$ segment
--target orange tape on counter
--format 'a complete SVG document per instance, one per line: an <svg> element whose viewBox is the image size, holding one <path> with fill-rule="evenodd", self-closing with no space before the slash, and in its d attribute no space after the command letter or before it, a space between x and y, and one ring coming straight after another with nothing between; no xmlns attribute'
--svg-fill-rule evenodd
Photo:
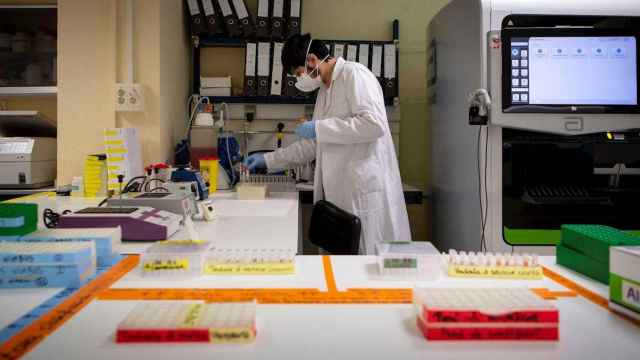
<svg viewBox="0 0 640 360"><path fill-rule="evenodd" d="M579 295L585 298L593 303L606 309L608 309L608 299L605 298L588 289L557 273L543 266L543 271L544 275L559 284L565 287L570 290L575 291Z"/></svg>
<svg viewBox="0 0 640 360"><path fill-rule="evenodd" d="M138 255L131 255L126 257L106 272L97 278L78 290L72 295L49 312L33 322L6 342L0 346L0 359L15 359L24 355L61 326L74 315L90 302L102 291L108 288L131 270L137 266L139 259Z"/></svg>

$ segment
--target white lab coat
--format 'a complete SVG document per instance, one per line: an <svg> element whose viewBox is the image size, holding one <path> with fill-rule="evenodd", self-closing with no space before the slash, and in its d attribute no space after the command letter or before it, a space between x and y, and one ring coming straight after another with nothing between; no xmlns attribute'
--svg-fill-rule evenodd
<svg viewBox="0 0 640 360"><path fill-rule="evenodd" d="M315 140L304 139L264 156L269 169L287 169L316 160L316 168L314 182L314 201L324 199L361 218L362 230L360 246L360 254L375 254L375 243L386 241L411 241L411 235L398 164L387 118L382 90L376 77L363 65L338 58L334 69L330 88L322 85L318 93L313 116L317 136Z"/></svg>

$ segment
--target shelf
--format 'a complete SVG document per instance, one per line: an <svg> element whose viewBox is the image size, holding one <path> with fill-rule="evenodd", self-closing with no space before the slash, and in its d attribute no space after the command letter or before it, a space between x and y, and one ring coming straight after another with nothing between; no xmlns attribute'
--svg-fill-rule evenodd
<svg viewBox="0 0 640 360"><path fill-rule="evenodd" d="M0 111L0 132L5 136L30 137L33 136L52 137L56 137L56 123L37 111Z"/></svg>
<svg viewBox="0 0 640 360"><path fill-rule="evenodd" d="M55 96L57 93L57 86L29 86L25 87L0 87L0 96Z"/></svg>
<svg viewBox="0 0 640 360"><path fill-rule="evenodd" d="M290 97L282 96L257 96L253 97L241 96L208 96L210 102L215 103L242 104L274 104L297 105L315 105L315 98ZM395 98L385 98L385 106L395 106Z"/></svg>
<svg viewBox="0 0 640 360"><path fill-rule="evenodd" d="M199 36L198 46L203 47L245 47L247 41L254 41L256 40L223 37L215 36Z"/></svg>

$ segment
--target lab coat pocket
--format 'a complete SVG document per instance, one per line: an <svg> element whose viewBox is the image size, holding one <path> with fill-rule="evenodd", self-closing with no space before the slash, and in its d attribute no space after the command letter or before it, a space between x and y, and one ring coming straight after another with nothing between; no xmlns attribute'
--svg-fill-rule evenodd
<svg viewBox="0 0 640 360"><path fill-rule="evenodd" d="M366 159L368 160L352 163L352 183L354 187L354 208L361 212L368 212L377 210L382 207L382 192L383 188L381 176L384 176L381 172L381 168L375 159Z"/></svg>

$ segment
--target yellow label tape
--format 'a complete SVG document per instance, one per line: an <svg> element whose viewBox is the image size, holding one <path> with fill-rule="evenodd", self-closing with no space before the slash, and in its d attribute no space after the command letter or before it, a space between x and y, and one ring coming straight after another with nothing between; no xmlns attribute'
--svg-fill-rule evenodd
<svg viewBox="0 0 640 360"><path fill-rule="evenodd" d="M104 133L105 136L116 136L120 135L120 131L118 130L105 130Z"/></svg>
<svg viewBox="0 0 640 360"><path fill-rule="evenodd" d="M168 271L171 270L189 270L189 263L188 259L178 259L176 260L157 260L146 262L143 265L144 272Z"/></svg>
<svg viewBox="0 0 640 360"><path fill-rule="evenodd" d="M284 263L254 263L250 264L218 263L206 263L204 269L204 273L210 275L287 275L295 273L295 262L286 262Z"/></svg>
<svg viewBox="0 0 640 360"><path fill-rule="evenodd" d="M128 153L128 150L125 148L112 148L106 150L107 154L124 154Z"/></svg>
<svg viewBox="0 0 640 360"><path fill-rule="evenodd" d="M124 141L122 140L106 140L105 142L104 140L104 145L123 145L124 143Z"/></svg>
<svg viewBox="0 0 640 360"><path fill-rule="evenodd" d="M450 265L448 268L448 275L452 277L480 277L491 278L514 279L537 280L543 278L543 271L541 266L533 267L496 267L476 266L454 265Z"/></svg>
<svg viewBox="0 0 640 360"><path fill-rule="evenodd" d="M124 157L109 156L108 158L108 162L111 163L118 162L122 162L126 160L126 158Z"/></svg>
<svg viewBox="0 0 640 360"><path fill-rule="evenodd" d="M182 327L192 327L196 325L196 323L200 316L203 308L203 304L194 304L190 306L185 315L185 317L181 324Z"/></svg>
<svg viewBox="0 0 640 360"><path fill-rule="evenodd" d="M217 328L213 329L210 329L210 336L211 342L216 343L241 343L252 342L255 338L255 333L256 333L254 329L232 328Z"/></svg>

